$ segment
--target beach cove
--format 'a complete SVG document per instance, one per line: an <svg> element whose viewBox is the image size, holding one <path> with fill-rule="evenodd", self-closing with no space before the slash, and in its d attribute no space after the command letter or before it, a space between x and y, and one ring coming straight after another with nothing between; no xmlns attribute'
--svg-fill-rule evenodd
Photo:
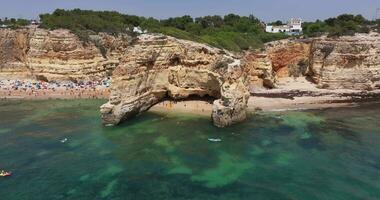
<svg viewBox="0 0 380 200"><path fill-rule="evenodd" d="M339 108L309 111L261 112L249 116L248 120L238 125L222 129L214 127L206 116L171 112L166 113L147 112L119 126L113 127L102 127L97 109L105 100L46 100L34 101L2 100L0 104L0 135L2 143L0 147L0 166L15 173L11 178L0 179L0 196L6 200L32 199L148 199L305 199L375 199L379 194L380 158L377 153L380 149L378 129L379 105L375 104L354 108ZM211 142L209 138L219 138L221 142Z"/></svg>

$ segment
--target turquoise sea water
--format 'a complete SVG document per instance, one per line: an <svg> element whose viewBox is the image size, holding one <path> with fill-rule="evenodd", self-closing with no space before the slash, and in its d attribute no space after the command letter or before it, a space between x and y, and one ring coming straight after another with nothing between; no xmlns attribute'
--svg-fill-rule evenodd
<svg viewBox="0 0 380 200"><path fill-rule="evenodd" d="M226 129L221 129L213 127L209 118L185 114L168 114L146 113L120 126L114 127L102 127L97 107L104 102L91 100L63 101L0 101L0 168L12 171L14 176L0 179L0 200L49 200L68 199L72 200L119 199L146 200L177 199L200 199L205 200L220 199L233 200L272 199L279 200L283 199L322 200L380 199L380 105L314 111L273 113L260 113L253 115L245 122ZM222 142L210 142L207 138L221 138ZM67 143L60 142L67 137Z"/></svg>

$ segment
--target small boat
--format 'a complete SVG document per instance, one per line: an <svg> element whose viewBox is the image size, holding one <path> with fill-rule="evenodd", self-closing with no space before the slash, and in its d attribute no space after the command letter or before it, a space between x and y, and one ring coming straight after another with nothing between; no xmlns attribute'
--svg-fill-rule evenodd
<svg viewBox="0 0 380 200"><path fill-rule="evenodd" d="M62 143L68 142L66 141L69 139L65 138L61 140L61 144Z"/></svg>
<svg viewBox="0 0 380 200"><path fill-rule="evenodd" d="M12 175L12 173L10 172L1 171L0 173L0 177L7 177Z"/></svg>
<svg viewBox="0 0 380 200"><path fill-rule="evenodd" d="M211 142L220 142L223 141L219 138L209 138L208 140Z"/></svg>

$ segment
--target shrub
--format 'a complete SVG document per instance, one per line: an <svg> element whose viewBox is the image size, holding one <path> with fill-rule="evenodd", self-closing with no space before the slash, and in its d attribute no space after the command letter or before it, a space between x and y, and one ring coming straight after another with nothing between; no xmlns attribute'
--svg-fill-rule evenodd
<svg viewBox="0 0 380 200"><path fill-rule="evenodd" d="M368 33L372 30L371 27L376 22L367 20L361 15L356 15L344 14L336 17L327 19L323 22L318 20L312 23L304 23L304 32L306 36L312 36L310 37L318 36L326 32L330 37L337 37L347 35L353 35L356 33Z"/></svg>
<svg viewBox="0 0 380 200"><path fill-rule="evenodd" d="M166 19L161 21L153 18L147 18L130 15L121 14L117 12L103 11L79 10L81 9L68 10L57 9L53 13L40 15L41 23L41 27L49 29L65 28L70 30L74 33L85 43L90 42L89 35L91 33L106 32L112 34L116 34L130 30L135 26L139 26L151 32L156 32L165 34L182 39L206 43L210 45L235 51L245 50L251 48L260 48L264 42L287 38L282 34L273 34L265 33L262 23L252 15L248 16L241 16L233 14L229 14L223 17L219 16L207 16L194 19L189 16L185 16Z"/></svg>

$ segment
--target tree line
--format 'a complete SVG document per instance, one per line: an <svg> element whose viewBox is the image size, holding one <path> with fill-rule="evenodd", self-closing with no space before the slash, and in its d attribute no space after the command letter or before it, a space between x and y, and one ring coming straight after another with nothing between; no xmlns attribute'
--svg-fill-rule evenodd
<svg viewBox="0 0 380 200"><path fill-rule="evenodd" d="M231 14L224 16L209 16L194 18L188 15L160 20L152 18L148 18L131 15L127 15L112 11L96 11L75 9L73 10L68 10L57 9L53 13L40 15L41 27L49 29L66 28L77 34L83 40L88 40L88 34L100 32L106 32L112 34L117 34L123 32L130 32L134 27L138 26L147 31L161 33L173 36L182 39L192 40L209 44L218 47L234 51L239 51L251 48L259 48L266 42L286 38L287 36L283 34L278 34L266 33L264 30L265 25L260 20L253 16L242 16Z"/></svg>
<svg viewBox="0 0 380 200"><path fill-rule="evenodd" d="M234 14L230 14L223 16L216 15L193 18L188 15L160 20L153 18L149 18L132 15L123 14L113 11L97 11L76 9L70 10L57 9L52 13L40 14L41 28L52 29L64 28L70 30L86 43L90 40L89 35L104 32L111 34L128 33L133 34L133 28L138 26L147 31L161 33L179 38L210 44L210 45L234 51L240 51L250 49L254 49L262 47L264 43L285 38L290 37L282 33L265 33L265 24L252 15L248 16L241 16ZM327 34L332 37L346 35L352 35L356 33L367 33L373 30L380 30L380 19L372 21L366 19L360 15L353 15L346 14L327 19L323 21L307 22L303 23L304 36L311 37ZM16 27L26 25L30 21L21 19L8 19L4 21L0 21L0 24L5 24L12 25ZM278 20L269 24L278 25L284 24Z"/></svg>
<svg viewBox="0 0 380 200"><path fill-rule="evenodd" d="M303 24L303 29L304 35L311 37L319 36L325 34L331 37L349 35L353 35L356 33L368 33L371 31L375 31L380 32L380 19L374 20L368 20L361 15L344 14L333 18L329 18L323 21L319 20L312 22L307 22Z"/></svg>
<svg viewBox="0 0 380 200"><path fill-rule="evenodd" d="M20 19L12 18L6 18L4 19L0 19L0 25L6 25L7 27L16 28L28 25L30 24L30 21L29 20L18 18Z"/></svg>

